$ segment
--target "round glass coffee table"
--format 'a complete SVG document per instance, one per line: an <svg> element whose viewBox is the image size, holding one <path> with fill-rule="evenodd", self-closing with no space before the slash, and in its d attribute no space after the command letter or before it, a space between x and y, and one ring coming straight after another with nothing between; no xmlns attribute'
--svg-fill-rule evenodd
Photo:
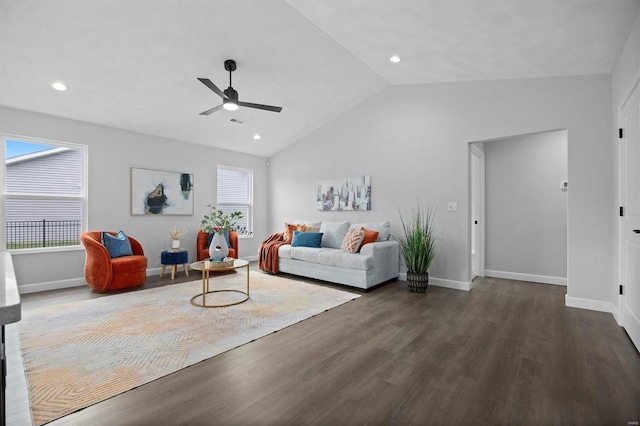
<svg viewBox="0 0 640 426"><path fill-rule="evenodd" d="M205 265L205 261L201 261L190 264L191 269L202 271L202 293L196 295L191 298L191 303L196 306L210 308L222 307L236 305L244 302L249 299L249 262L241 259L234 259L233 264L228 266L214 266L215 262L211 262L207 265ZM210 290L209 283L211 272L221 272L230 271L241 268L246 266L246 291L231 289ZM223 304L206 304L206 295L214 293L223 293L225 292L233 292L245 295L245 297L241 300ZM201 298L201 304L197 300Z"/></svg>

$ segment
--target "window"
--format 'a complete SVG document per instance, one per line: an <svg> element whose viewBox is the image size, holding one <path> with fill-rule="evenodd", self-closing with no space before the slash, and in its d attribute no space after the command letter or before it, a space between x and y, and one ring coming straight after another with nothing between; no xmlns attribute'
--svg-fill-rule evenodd
<svg viewBox="0 0 640 426"><path fill-rule="evenodd" d="M4 230L2 244L7 250L40 249L44 248L80 246L80 234L86 227L86 166L87 148L83 146L50 141L34 140L3 135L4 144L5 166L3 172L3 190L2 197Z"/></svg>
<svg viewBox="0 0 640 426"><path fill-rule="evenodd" d="M241 228L245 228L249 235L252 231L252 186L253 182L252 175L252 170L226 166L218 165L217 170L217 208L228 214L235 211L239 211L243 214L243 218L236 224Z"/></svg>

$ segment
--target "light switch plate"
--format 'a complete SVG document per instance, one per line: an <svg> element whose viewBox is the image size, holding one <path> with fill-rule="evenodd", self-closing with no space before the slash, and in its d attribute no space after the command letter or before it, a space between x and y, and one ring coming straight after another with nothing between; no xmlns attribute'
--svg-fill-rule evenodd
<svg viewBox="0 0 640 426"><path fill-rule="evenodd" d="M457 212L458 210L458 203L456 202L449 202L448 205L448 211L451 212Z"/></svg>

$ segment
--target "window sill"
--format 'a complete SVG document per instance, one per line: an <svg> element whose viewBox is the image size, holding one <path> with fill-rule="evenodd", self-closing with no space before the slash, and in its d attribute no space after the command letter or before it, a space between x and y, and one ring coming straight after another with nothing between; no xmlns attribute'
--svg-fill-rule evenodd
<svg viewBox="0 0 640 426"><path fill-rule="evenodd" d="M80 251L84 251L84 246L80 245L75 246L49 247L33 248L21 249L5 250L13 256L17 256L25 254L53 253L59 252Z"/></svg>

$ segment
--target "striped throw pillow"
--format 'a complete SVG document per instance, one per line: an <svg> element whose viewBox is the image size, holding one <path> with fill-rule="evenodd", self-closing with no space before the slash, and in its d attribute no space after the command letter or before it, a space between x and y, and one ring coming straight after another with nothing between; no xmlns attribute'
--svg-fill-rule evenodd
<svg viewBox="0 0 640 426"><path fill-rule="evenodd" d="M341 250L347 253L356 253L358 250L364 238L365 234L364 229L357 230L352 228L349 228L344 238L341 246Z"/></svg>

